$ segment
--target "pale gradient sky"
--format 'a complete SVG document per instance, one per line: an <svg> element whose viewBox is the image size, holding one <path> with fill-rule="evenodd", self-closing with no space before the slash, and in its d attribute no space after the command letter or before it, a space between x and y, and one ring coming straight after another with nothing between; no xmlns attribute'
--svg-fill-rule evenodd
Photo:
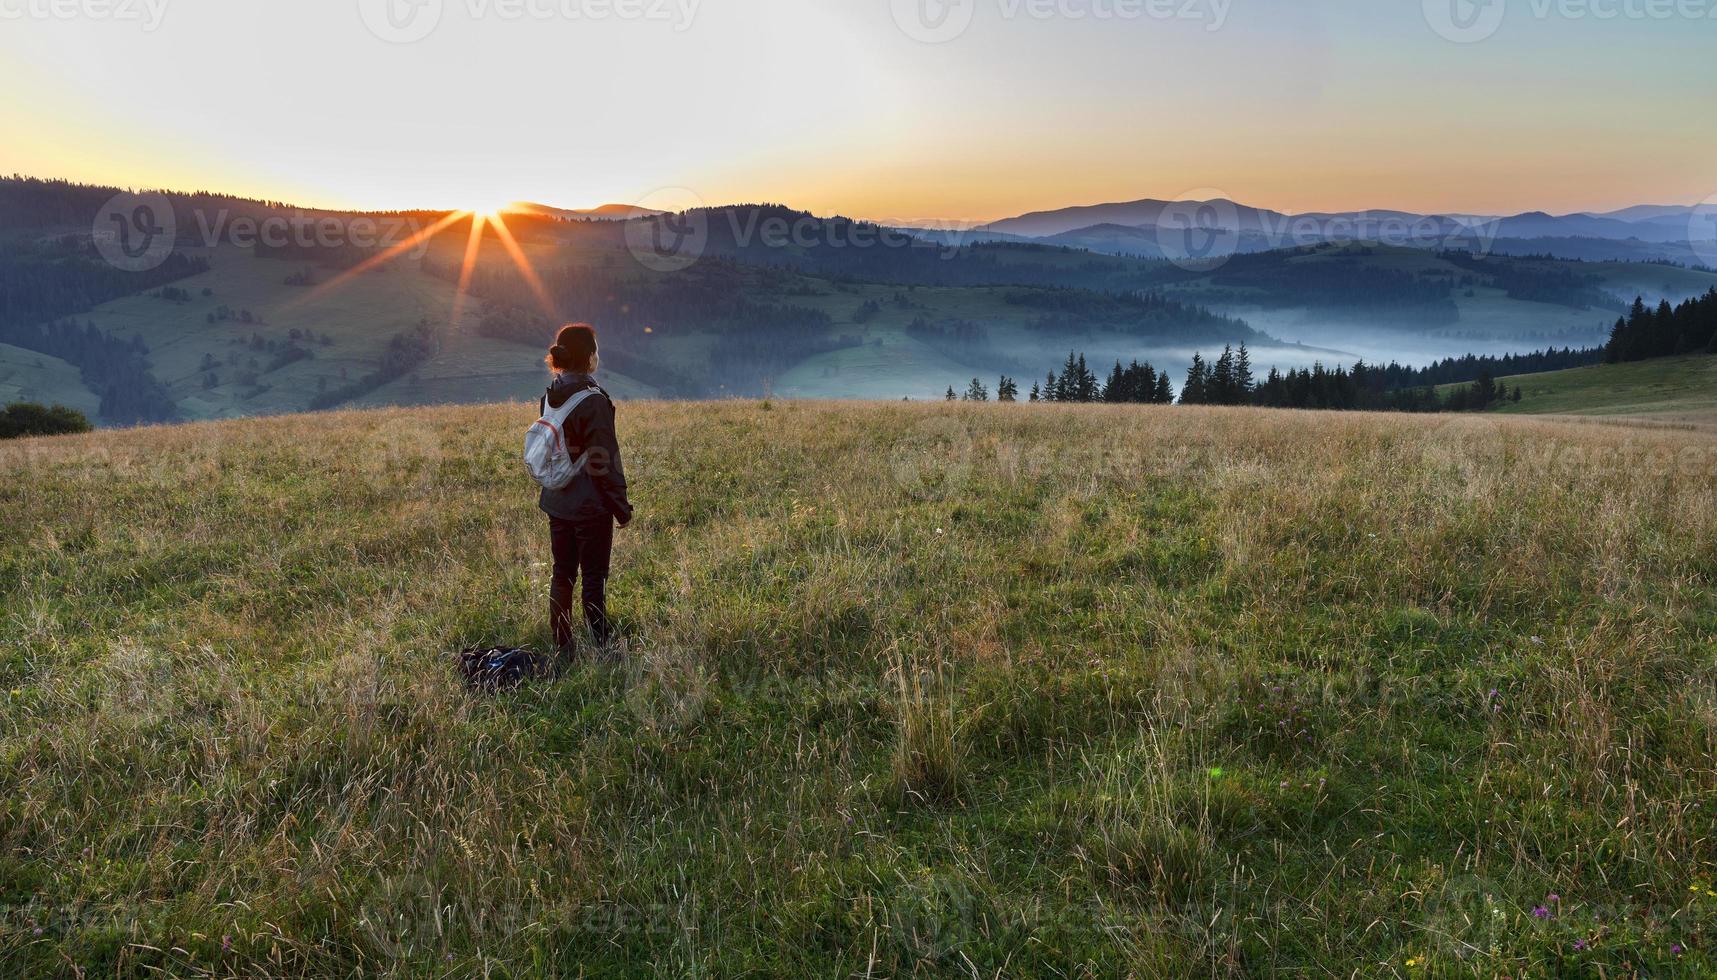
<svg viewBox="0 0 1717 980"><path fill-rule="evenodd" d="M1235 0L1216 31L1210 0L1170 0L1203 14L1202 21L1006 16L1024 0L977 0L970 29L948 44L923 44L900 29L889 0L667 0L664 9L697 4L689 29L661 21L507 18L471 7L506 0L448 0L436 31L417 43L388 44L367 29L356 0L167 0L160 27L87 15L57 19L45 5L78 0L0 0L0 170L122 185L219 190L337 208L460 207L523 198L571 207L644 200L657 187L688 187L708 203L766 200L869 218L990 218L1074 204L1215 193L1282 210L1389 208L1454 212L1572 211L1699 201L1717 193L1717 129L1709 121L1717 82L1717 19L1628 17L1655 0L1587 0L1623 16L1566 18L1550 0L1512 0L1495 36L1476 44L1453 44L1430 28L1420 0ZM1081 10L1116 0L1057 0ZM1715 11L1717 0L1683 0Z"/></svg>

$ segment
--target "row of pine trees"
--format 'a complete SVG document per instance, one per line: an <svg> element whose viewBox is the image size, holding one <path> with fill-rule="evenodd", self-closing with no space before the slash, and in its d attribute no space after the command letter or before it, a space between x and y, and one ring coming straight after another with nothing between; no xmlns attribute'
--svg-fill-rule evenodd
<svg viewBox="0 0 1717 980"><path fill-rule="evenodd" d="M1050 372L1044 383L1033 385L1027 399L1032 402L1164 404L1243 406L1301 409L1422 412L1481 411L1510 400L1519 402L1522 391L1497 384L1486 370L1475 381L1441 396L1434 387L1392 387L1388 369L1359 361L1351 368L1320 365L1284 372L1272 367L1263 381L1256 381L1247 345L1230 346L1212 363L1196 353L1178 398L1168 373L1135 361L1124 367L1117 361L1105 382L1090 370L1084 354L1070 353L1060 373ZM990 402L990 390L976 377L962 394L950 386L945 396L948 401ZM1017 402L1021 393L1017 382L1004 374L997 385L997 401Z"/></svg>
<svg viewBox="0 0 1717 980"><path fill-rule="evenodd" d="M1171 404L1176 400L1173 386L1167 371L1160 372L1150 364L1134 361L1124 367L1117 361L1106 382L1101 382L1088 365L1084 355L1070 352L1060 374L1050 370L1044 382L1033 384L1028 396L1029 402ZM980 379L974 378L964 393L957 393L951 385L945 395L947 401L957 400L985 402L990 400L989 391ZM1003 374L997 385L997 401L1014 402L1019 400L1020 389L1016 380Z"/></svg>
<svg viewBox="0 0 1717 980"><path fill-rule="evenodd" d="M1717 353L1717 286L1704 295L1673 307L1666 299L1654 311L1645 304L1642 298L1637 298L1629 314L1617 321L1605 351L1605 358L1610 364L1697 353Z"/></svg>
<svg viewBox="0 0 1717 980"><path fill-rule="evenodd" d="M1359 361L1350 369L1338 365L1332 369L1320 364L1284 372L1272 367L1262 382L1255 381L1249 351L1243 343L1237 350L1229 346L1213 364L1196 353L1180 398L1181 404L1193 404L1346 411L1354 410L1414 412L1481 411L1510 400L1517 402L1522 398L1518 387L1511 392L1495 382L1486 370L1471 385L1459 387L1444 397L1433 387L1396 387L1391 384L1389 369Z"/></svg>

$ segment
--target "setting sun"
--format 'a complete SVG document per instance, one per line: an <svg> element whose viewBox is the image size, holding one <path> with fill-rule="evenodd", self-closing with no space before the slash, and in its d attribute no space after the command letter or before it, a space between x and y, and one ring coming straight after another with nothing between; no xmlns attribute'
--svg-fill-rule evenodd
<svg viewBox="0 0 1717 980"><path fill-rule="evenodd" d="M483 218L494 218L516 209L516 202L503 199L490 199L486 201L479 199L467 204L467 211Z"/></svg>

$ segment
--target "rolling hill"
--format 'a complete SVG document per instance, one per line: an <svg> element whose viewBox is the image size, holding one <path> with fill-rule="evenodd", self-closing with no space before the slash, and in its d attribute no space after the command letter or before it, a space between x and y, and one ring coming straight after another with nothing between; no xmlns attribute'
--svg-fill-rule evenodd
<svg viewBox="0 0 1717 980"><path fill-rule="evenodd" d="M1600 416L1717 427L1717 357L1705 355L1596 366L1502 378L1497 381L1509 389L1520 388L1523 400L1498 407L1497 411L1508 414Z"/></svg>
<svg viewBox="0 0 1717 980"><path fill-rule="evenodd" d="M179 233L172 264L136 279L100 263L75 218L110 189L0 180L0 196L16 205L0 235L0 273L11 285L0 313L0 343L28 346L46 359L27 384L14 367L8 396L141 411L127 391L137 387L153 419L198 420L344 406L416 405L524 399L543 385L539 350L556 322L588 318L603 330L607 375L617 394L630 398L738 396L932 398L975 377L1037 379L1077 349L1099 364L1140 359L1181 374L1194 353L1246 341L1260 370L1356 360L1420 362L1469 352L1494 353L1602 342L1617 311L1635 296L1676 301L1710 289L1717 274L1662 264L1473 256L1385 246L1319 246L1240 255L1212 270L1042 243L976 241L898 232L767 204L711 209L688 218L705 231L698 260L685 270L656 271L639 264L630 248L664 218L589 220L540 211L506 218L520 250L541 275L541 294L516 272L505 243L486 228L463 301L457 295L471 224L440 213L337 215L206 195L172 196ZM249 246L231 232L239 217L255 221L316 221L340 230L380 221L441 231L376 271L346 274L378 251L346 245ZM119 378L102 375L102 345L135 349ZM218 236L201 238L217 205L227 217Z"/></svg>

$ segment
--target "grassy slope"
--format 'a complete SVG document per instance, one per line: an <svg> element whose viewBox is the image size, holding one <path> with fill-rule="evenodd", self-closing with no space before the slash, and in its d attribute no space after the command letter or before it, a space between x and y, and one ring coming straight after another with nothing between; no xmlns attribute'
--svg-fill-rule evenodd
<svg viewBox="0 0 1717 980"><path fill-rule="evenodd" d="M538 350L477 336L480 303L468 303L457 323L452 322L455 292L451 284L423 273L407 258L323 292L283 284L285 278L307 267L305 263L256 258L242 250L224 246L210 251L211 271L176 283L194 296L190 303L176 304L140 295L114 301L80 317L126 338L137 333L149 344L156 375L174 391L187 418L204 419L304 411L325 382L331 389L373 371L390 338L426 320L444 330L443 351L411 375L376 390L353 402L358 407L524 399L544 386ZM309 345L315 357L267 372L269 354L253 352L246 344L255 334L284 343L293 328L333 336L333 346ZM207 314L223 305L236 311L248 309L264 322L248 325L233 320L208 325ZM627 397L649 397L655 390L618 375L609 376L613 391ZM214 355L221 385L211 391L202 387L204 355ZM263 370L258 387L237 384L238 377L253 357ZM317 266L318 283L332 279L334 272ZM236 353L242 364L227 363Z"/></svg>
<svg viewBox="0 0 1717 980"><path fill-rule="evenodd" d="M94 421L100 407L100 396L87 387L76 367L58 358L5 344L0 344L0 405L22 402L36 402L51 405L61 405L78 410Z"/></svg>
<svg viewBox="0 0 1717 980"><path fill-rule="evenodd" d="M446 664L448 651L481 641L544 642L546 530L514 461L518 406L343 414L112 433L0 446L0 755L0 973L344 974L391 970L422 975L1275 975L1699 975L1717 968L1717 850L1709 810L1717 796L1717 445L1707 433L1474 417L1341 416L1214 410L634 403L622 415L641 521L619 537L613 603L630 645L628 667L587 669L498 701L467 696Z"/></svg>
<svg viewBox="0 0 1717 980"><path fill-rule="evenodd" d="M195 297L182 305L139 295L105 304L76 320L88 320L123 337L139 334L150 348L156 376L180 398L183 413L191 419L302 411L317 393L319 378L338 388L342 371L352 380L371 372L392 335L414 328L424 318L444 324L451 314L453 288L402 264L363 277L322 297L308 288L287 286L282 281L306 264L255 258L246 251L224 246L210 251L211 271L176 283ZM244 367L227 364L229 354L266 368L270 355L251 351L247 342L256 334L284 343L293 328L330 334L336 343L330 347L312 347L315 357L262 375L257 389L236 382ZM220 306L251 311L265 322L247 325L233 320L208 325L206 316ZM205 392L200 367L206 353L216 357L221 387ZM202 289L211 287L213 296L202 297Z"/></svg>
<svg viewBox="0 0 1717 980"><path fill-rule="evenodd" d="M1522 391L1522 402L1503 405L1499 412L1526 415L1561 414L1651 418L1658 421L1717 424L1717 356L1691 356L1613 365L1604 365L1504 378L1498 382L1511 390L1518 386Z"/></svg>

